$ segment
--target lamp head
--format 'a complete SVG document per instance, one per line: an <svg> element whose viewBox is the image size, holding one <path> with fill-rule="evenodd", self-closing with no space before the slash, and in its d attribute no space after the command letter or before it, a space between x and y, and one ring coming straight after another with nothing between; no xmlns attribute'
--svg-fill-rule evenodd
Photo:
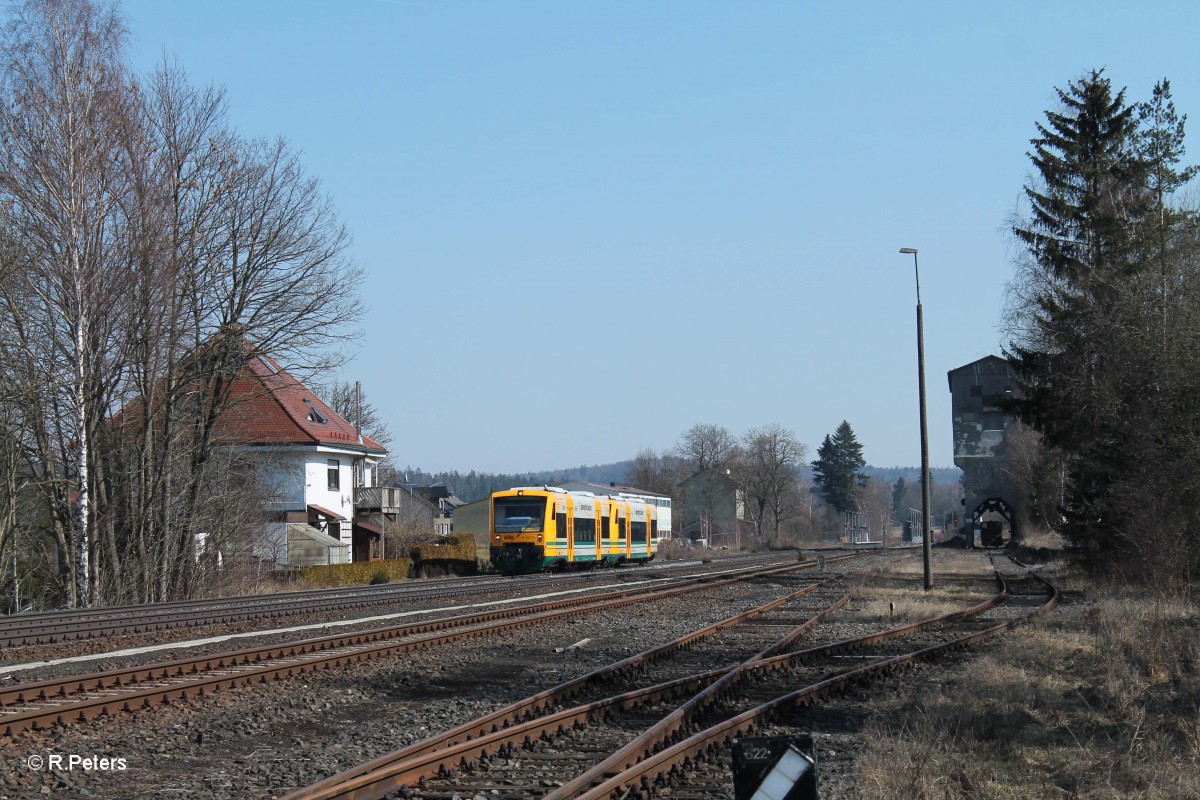
<svg viewBox="0 0 1200 800"><path fill-rule="evenodd" d="M900 253L905 254L917 254L918 252L917 248L904 247L899 250Z"/></svg>

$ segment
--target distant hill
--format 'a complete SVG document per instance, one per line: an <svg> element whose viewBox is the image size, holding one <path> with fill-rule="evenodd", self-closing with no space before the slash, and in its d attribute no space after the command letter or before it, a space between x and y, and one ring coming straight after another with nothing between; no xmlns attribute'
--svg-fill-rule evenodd
<svg viewBox="0 0 1200 800"><path fill-rule="evenodd" d="M868 466L864 470L870 477L875 478L889 484L894 484L899 477L904 477L906 483L920 482L920 467L889 467L885 468ZM930 483L939 484L955 484L961 482L963 473L959 467L930 467Z"/></svg>
<svg viewBox="0 0 1200 800"><path fill-rule="evenodd" d="M407 475L406 481L416 485L431 485L442 483L464 501L471 502L488 496L494 491L521 485L550 485L570 481L581 481L599 484L624 483L631 461L621 461L607 464L590 465L522 473L486 473L473 471L462 473L457 471L430 473L417 469L406 469L402 474ZM902 475L908 483L920 481L920 467L893 467L883 468L868 466L863 470L870 476L891 485ZM931 482L942 484L952 484L961 481L961 470L956 467L930 469ZM811 481L811 469L806 467L804 471L805 477Z"/></svg>

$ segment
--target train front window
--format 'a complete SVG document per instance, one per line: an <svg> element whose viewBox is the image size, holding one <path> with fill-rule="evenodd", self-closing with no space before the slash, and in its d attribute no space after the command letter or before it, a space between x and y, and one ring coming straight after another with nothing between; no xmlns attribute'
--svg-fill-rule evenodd
<svg viewBox="0 0 1200 800"><path fill-rule="evenodd" d="M542 532L544 528L545 509L546 505L544 498L517 497L502 497L494 499L494 525L496 533Z"/></svg>

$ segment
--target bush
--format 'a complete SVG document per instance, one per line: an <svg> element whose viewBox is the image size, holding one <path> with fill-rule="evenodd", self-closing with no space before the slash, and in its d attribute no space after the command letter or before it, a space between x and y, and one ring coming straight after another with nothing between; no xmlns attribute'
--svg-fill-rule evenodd
<svg viewBox="0 0 1200 800"><path fill-rule="evenodd" d="M404 558L374 561L306 567L300 570L301 577L313 587L333 587L350 584L366 584L374 581L376 575L382 573L390 580L403 580L408 578L412 567L412 560Z"/></svg>
<svg viewBox="0 0 1200 800"><path fill-rule="evenodd" d="M672 538L661 540L658 545L658 551L659 557L665 560L669 560L693 558L695 554L690 542L686 539L678 539Z"/></svg>
<svg viewBox="0 0 1200 800"><path fill-rule="evenodd" d="M474 537L469 534L453 534L449 536L447 544L424 544L413 548L412 553L413 560L420 561L461 560L475 562L477 557L477 547Z"/></svg>
<svg viewBox="0 0 1200 800"><path fill-rule="evenodd" d="M375 585L386 584L390 582L390 578L386 570L380 569L373 574L370 580L370 585Z"/></svg>

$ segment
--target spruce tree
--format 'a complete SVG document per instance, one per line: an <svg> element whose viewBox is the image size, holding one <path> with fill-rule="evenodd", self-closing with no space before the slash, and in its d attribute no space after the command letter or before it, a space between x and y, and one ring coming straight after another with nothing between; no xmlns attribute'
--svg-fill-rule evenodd
<svg viewBox="0 0 1200 800"><path fill-rule="evenodd" d="M1012 229L1026 251L1017 283L1019 322L1009 353L1023 395L1012 408L1064 457L1067 470L1062 509L1069 537L1128 542L1138 526L1133 519L1152 480L1160 487L1148 493L1159 497L1172 480L1162 469L1173 443L1194 440L1194 426L1182 424L1184 419L1197 419L1191 377L1195 375L1188 297L1194 293L1194 217L1171 207L1169 198L1195 175L1195 168L1182 167L1185 118L1177 115L1166 79L1155 86L1151 101L1129 106L1123 89L1116 93L1102 71L1094 71L1058 92L1062 108L1048 112L1030 153L1037 180L1025 188L1031 215Z"/></svg>
<svg viewBox="0 0 1200 800"><path fill-rule="evenodd" d="M907 484L903 476L897 478L892 489L892 509L893 515L896 520L900 520L904 504L904 499L908 489Z"/></svg>
<svg viewBox="0 0 1200 800"><path fill-rule="evenodd" d="M857 510L857 490L866 485L868 476L861 471L865 464L861 446L848 422L843 420L832 436L826 435L817 452L817 458L812 464L814 472L814 481L822 496L838 513Z"/></svg>

